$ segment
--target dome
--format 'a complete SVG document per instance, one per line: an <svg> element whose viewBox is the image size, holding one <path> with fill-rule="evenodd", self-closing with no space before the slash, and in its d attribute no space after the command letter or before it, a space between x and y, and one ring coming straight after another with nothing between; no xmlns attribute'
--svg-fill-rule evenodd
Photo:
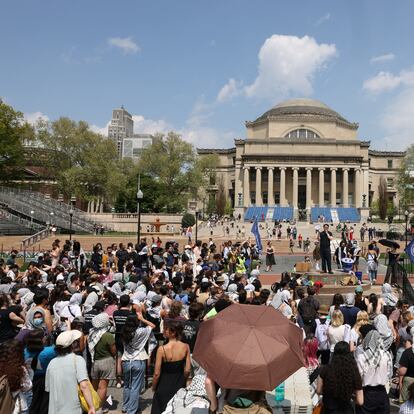
<svg viewBox="0 0 414 414"><path fill-rule="evenodd" d="M320 120L347 123L346 124L354 126L338 113L322 102L317 100L306 98L300 98L283 101L266 112L254 121L255 122L266 120L270 118L277 118L281 117L286 118L296 118L300 117L305 121Z"/></svg>

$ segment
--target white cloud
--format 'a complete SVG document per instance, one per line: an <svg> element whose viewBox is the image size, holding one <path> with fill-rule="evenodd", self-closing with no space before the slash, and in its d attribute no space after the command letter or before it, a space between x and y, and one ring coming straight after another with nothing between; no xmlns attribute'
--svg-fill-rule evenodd
<svg viewBox="0 0 414 414"><path fill-rule="evenodd" d="M235 97L239 96L242 92L242 82L236 80L232 78L230 78L227 84L224 85L219 92L217 96L217 101L222 103Z"/></svg>
<svg viewBox="0 0 414 414"><path fill-rule="evenodd" d="M394 89L399 86L401 82L401 78L390 73L381 71L375 76L363 82L363 89L367 90L368 92L376 94L386 91L390 91Z"/></svg>
<svg viewBox="0 0 414 414"><path fill-rule="evenodd" d="M414 86L414 70L403 70L397 75L387 72L382 71L373 77L363 82L363 89L367 90L370 93L374 94L378 94L384 92L391 91L402 85Z"/></svg>
<svg viewBox="0 0 414 414"><path fill-rule="evenodd" d="M395 56L393 53L387 53L389 54L385 54L373 57L370 59L370 63L380 63L389 61L394 60Z"/></svg>
<svg viewBox="0 0 414 414"><path fill-rule="evenodd" d="M331 14L328 12L322 16L316 21L315 25L318 26L327 21L330 20Z"/></svg>
<svg viewBox="0 0 414 414"><path fill-rule="evenodd" d="M45 121L49 121L49 117L41 112L39 111L31 113L25 113L24 115L24 119L30 124L34 126L38 123L37 122L42 120Z"/></svg>
<svg viewBox="0 0 414 414"><path fill-rule="evenodd" d="M145 117L141 115L132 115L134 123L134 133L145 133L149 134L162 133L167 133L175 128L166 121L161 119L159 120L145 119Z"/></svg>
<svg viewBox="0 0 414 414"><path fill-rule="evenodd" d="M106 137L108 134L108 127L110 124L110 120L106 125L105 127L100 127L96 125L90 125L90 129L94 132L102 135Z"/></svg>
<svg viewBox="0 0 414 414"><path fill-rule="evenodd" d="M122 37L112 37L107 40L107 44L110 46L118 48L125 54L135 54L139 52L141 50L138 44L134 41L132 37L120 38Z"/></svg>
<svg viewBox="0 0 414 414"><path fill-rule="evenodd" d="M336 45L332 44L318 44L314 38L307 36L300 38L295 36L279 35L273 35L265 41L259 52L258 76L253 83L241 88L242 82L238 82L232 79L221 89L217 98L226 99L244 93L248 98L267 99L274 101L289 95L303 95L308 96L313 92L312 81L316 73L325 67L328 61L337 55Z"/></svg>
<svg viewBox="0 0 414 414"><path fill-rule="evenodd" d="M410 145L414 143L414 87L412 86L402 91L386 108L381 119L381 125L385 132L385 137L379 142L389 150L405 150Z"/></svg>

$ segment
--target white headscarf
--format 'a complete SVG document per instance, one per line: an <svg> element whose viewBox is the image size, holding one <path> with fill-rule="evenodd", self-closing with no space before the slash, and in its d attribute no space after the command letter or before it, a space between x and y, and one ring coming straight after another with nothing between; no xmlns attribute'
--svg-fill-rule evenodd
<svg viewBox="0 0 414 414"><path fill-rule="evenodd" d="M109 315L104 312L95 316L92 320L92 327L90 330L88 338L88 347L93 361L94 359L95 348L98 343L104 334L109 330L111 325Z"/></svg>

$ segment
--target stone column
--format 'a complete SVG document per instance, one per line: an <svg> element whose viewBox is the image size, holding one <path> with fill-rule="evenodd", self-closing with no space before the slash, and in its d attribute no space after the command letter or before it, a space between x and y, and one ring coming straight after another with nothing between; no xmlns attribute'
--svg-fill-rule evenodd
<svg viewBox="0 0 414 414"><path fill-rule="evenodd" d="M312 169L313 168L310 167L306 168L306 209L309 210L311 209L312 205Z"/></svg>
<svg viewBox="0 0 414 414"><path fill-rule="evenodd" d="M369 172L367 168L363 169L363 194L365 194L366 195L365 200L365 207L368 207L369 205Z"/></svg>
<svg viewBox="0 0 414 414"><path fill-rule="evenodd" d="M268 206L273 206L275 205L274 194L274 169L273 167L269 167L268 170Z"/></svg>
<svg viewBox="0 0 414 414"><path fill-rule="evenodd" d="M349 168L344 168L342 169L343 173L343 186L342 191L343 195L342 199L343 207L349 207L349 196L348 198L349 190L349 179L348 174Z"/></svg>
<svg viewBox="0 0 414 414"><path fill-rule="evenodd" d="M244 205L245 207L249 207L251 205L250 192L250 180L249 167L244 167L244 182L243 189Z"/></svg>
<svg viewBox="0 0 414 414"><path fill-rule="evenodd" d="M285 206L287 205L286 200L285 186L286 184L286 167L280 167L280 204L281 206Z"/></svg>
<svg viewBox="0 0 414 414"><path fill-rule="evenodd" d="M320 207L324 206L324 172L325 168L319 168L319 205Z"/></svg>
<svg viewBox="0 0 414 414"><path fill-rule="evenodd" d="M292 167L293 173L293 181L292 179L293 185L293 192L292 200L293 208L296 209L298 208L298 172L299 168L298 167L294 167L293 169Z"/></svg>
<svg viewBox="0 0 414 414"><path fill-rule="evenodd" d="M362 204L362 191L361 169L359 168L355 168L354 188L354 192L355 206L356 208L360 208Z"/></svg>
<svg viewBox="0 0 414 414"><path fill-rule="evenodd" d="M331 168L331 206L335 207L336 205L336 173L337 169L335 168Z"/></svg>
<svg viewBox="0 0 414 414"><path fill-rule="evenodd" d="M262 206L263 204L262 197L261 178L261 168L263 167L256 167L256 206Z"/></svg>

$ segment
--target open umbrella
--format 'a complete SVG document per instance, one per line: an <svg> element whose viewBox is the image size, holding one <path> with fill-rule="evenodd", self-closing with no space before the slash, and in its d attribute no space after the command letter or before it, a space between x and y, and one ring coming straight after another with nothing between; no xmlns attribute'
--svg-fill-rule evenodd
<svg viewBox="0 0 414 414"><path fill-rule="evenodd" d="M400 248L400 245L396 242L392 240L386 239L381 239L377 242L384 246L392 248L396 248L396 249Z"/></svg>
<svg viewBox="0 0 414 414"><path fill-rule="evenodd" d="M235 389L260 390L272 390L278 385L304 365L302 349L303 341L303 335L302 330L292 323L278 311L271 307L236 304L232 304L213 318L206 321L201 324L194 351L193 357L221 387Z"/></svg>

